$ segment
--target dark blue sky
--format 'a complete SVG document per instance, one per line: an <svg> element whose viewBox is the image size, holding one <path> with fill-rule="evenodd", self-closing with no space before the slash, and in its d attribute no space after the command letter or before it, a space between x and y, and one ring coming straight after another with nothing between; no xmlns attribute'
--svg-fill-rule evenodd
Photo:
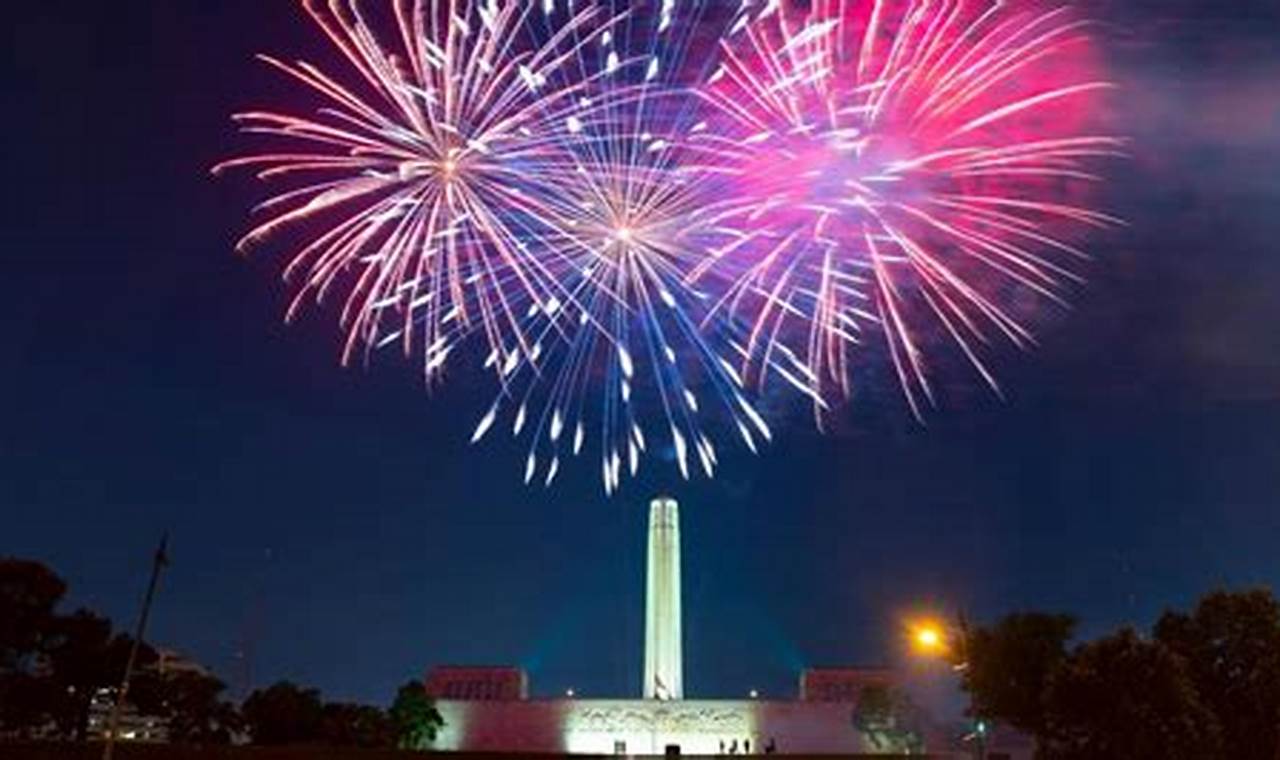
<svg viewBox="0 0 1280 760"><path fill-rule="evenodd" d="M321 687L328 695L384 701L397 683L435 662L516 662L529 668L536 693L633 694L640 684L644 502L655 489L670 489L684 504L687 692L695 696L790 692L803 664L893 660L898 617L918 605L962 606L981 618L1029 607L1077 612L1090 634L1125 621L1142 623L1218 584L1280 583L1280 88L1280 11L1271 3L1100 3L1116 78L1124 87L1117 128L1135 138L1134 159L1116 167L1105 201L1132 226L1096 238L1090 288L1031 355L1003 356L1006 402L973 392L916 427L890 394L848 414L840 434L818 437L799 413L764 458L728 457L716 482L677 486L664 467L605 502L593 467L568 472L550 492L519 487L520 448L464 445L487 395L457 382L428 398L413 365L388 354L369 370L340 370L331 312L283 328L279 261L266 251L247 261L230 250L260 189L239 178L211 180L206 168L243 145L227 119L232 110L291 96L251 55L266 50L331 59L292 3L255 0L107 3L42 0L7 9L11 56L5 71L6 193L0 308L0 553L42 558L68 577L74 601L131 620L154 540L170 528L174 558L155 611L153 638L191 652L239 688L247 676L233 655L251 640L254 684L285 676Z"/></svg>

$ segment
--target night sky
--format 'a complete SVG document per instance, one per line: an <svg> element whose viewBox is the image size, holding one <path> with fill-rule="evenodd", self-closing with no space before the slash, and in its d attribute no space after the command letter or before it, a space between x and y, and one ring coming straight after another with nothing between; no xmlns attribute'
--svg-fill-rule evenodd
<svg viewBox="0 0 1280 760"><path fill-rule="evenodd" d="M7 7L5 212L0 311L0 553L42 559L68 578L72 601L131 622L156 539L170 529L173 559L154 612L152 638L209 664L236 690L286 677L319 687L330 697L386 702L397 684L435 663L514 663L528 668L535 694L636 695L641 677L644 533L648 496L667 489L683 503L687 695L792 694L798 669L808 664L893 662L901 615L930 606L987 619L1027 607L1077 613L1087 636L1125 622L1142 624L1218 585L1280 584L1280 38L1280 7L1271 0L1229 3L1152 0L1097 5L1120 97L1116 129L1134 138L1133 159L1113 166L1103 203L1131 226L1094 237L1088 287L1071 312L1050 320L1034 353L1002 352L998 367L1009 393L997 400L959 372L951 402L917 426L894 394L873 388L831 436L815 434L803 408L787 412L765 457L727 454L717 481L680 484L670 463L651 462L645 478L605 501L594 465L571 468L550 491L520 486L523 447L497 442L466 446L490 388L466 373L428 395L416 361L385 353L368 368L340 369L334 312L316 312L286 328L278 246L241 258L231 250L262 190L245 177L210 178L208 167L248 145L229 124L232 110L296 98L296 91L251 58L261 50L334 62L293 2L256 0L102 3L32 0Z"/></svg>

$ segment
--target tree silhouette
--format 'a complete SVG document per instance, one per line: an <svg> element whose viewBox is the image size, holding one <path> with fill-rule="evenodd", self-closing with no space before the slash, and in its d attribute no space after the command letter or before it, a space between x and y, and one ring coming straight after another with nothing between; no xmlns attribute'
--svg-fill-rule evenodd
<svg viewBox="0 0 1280 760"><path fill-rule="evenodd" d="M421 750L430 748L444 724L444 720L420 681L409 681L399 688L390 713L391 720L397 739L397 745L403 749Z"/></svg>
<svg viewBox="0 0 1280 760"><path fill-rule="evenodd" d="M853 714L853 724L869 741L876 752L917 752L924 746L920 728L920 711L903 691L881 684L868 684L860 690Z"/></svg>
<svg viewBox="0 0 1280 760"><path fill-rule="evenodd" d="M1145 640L1130 628L1080 647L1050 676L1044 700L1046 720L1045 735L1038 747L1037 757L1046 760L1094 760L1156 758L1163 760L1202 760L1206 758L1231 757L1222 753L1217 721L1200 700L1183 660L1160 642Z"/></svg>
<svg viewBox="0 0 1280 760"><path fill-rule="evenodd" d="M135 676L130 692L130 700L144 713L157 716L166 722L169 742L179 744L228 744L241 728L241 719L235 707L221 698L226 685L215 677L196 672L163 673L150 669Z"/></svg>
<svg viewBox="0 0 1280 760"><path fill-rule="evenodd" d="M1043 737L1045 729L1045 710L1043 696L1048 677L1066 660L1068 643L1076 622L1071 616L1030 612L1009 615L990 628L976 627L969 632L962 651L957 651L956 656L965 660L962 687L971 694L975 716L997 719L1035 737Z"/></svg>
<svg viewBox="0 0 1280 760"><path fill-rule="evenodd" d="M287 681L281 681L264 690L254 691L244 702L241 712L254 744L273 745L311 743L318 742L321 738L323 710L318 690L305 689Z"/></svg>
<svg viewBox="0 0 1280 760"><path fill-rule="evenodd" d="M66 591L65 582L41 563L9 558L0 558L0 733L27 735L44 726L52 719L57 697L56 690L46 677L38 671L52 633L56 607Z"/></svg>
<svg viewBox="0 0 1280 760"><path fill-rule="evenodd" d="M347 703L328 703L323 706L322 733L324 744L331 746L344 746L364 748L390 748L396 746L396 737L394 728L390 719L381 709L372 706Z"/></svg>
<svg viewBox="0 0 1280 760"><path fill-rule="evenodd" d="M1280 757L1280 604L1270 590L1255 590L1235 593L1223 591L1211 593L1202 598L1191 613L1166 612L1155 625L1155 638L1185 659L1191 678L1203 702L1214 714L1221 727L1225 755L1240 760L1273 760Z"/></svg>
<svg viewBox="0 0 1280 760"><path fill-rule="evenodd" d="M100 689L118 687L122 679L133 638L124 634L113 634L110 620L83 609L54 621L50 643L46 650L48 666L58 694L54 718L63 736L79 741L86 740L91 702ZM152 648L144 644L139 651L138 666L143 669L155 661L156 655Z"/></svg>

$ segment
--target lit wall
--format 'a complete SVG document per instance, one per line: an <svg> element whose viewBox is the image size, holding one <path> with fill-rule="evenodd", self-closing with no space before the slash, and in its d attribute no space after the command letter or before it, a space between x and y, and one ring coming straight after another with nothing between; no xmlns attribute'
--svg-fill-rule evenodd
<svg viewBox="0 0 1280 760"><path fill-rule="evenodd" d="M716 754L736 741L740 754L749 740L752 753L761 752L771 739L779 753L851 753L871 750L854 727L851 704L755 700L578 700L562 699L497 702L438 701L437 705L446 723L435 745L438 750L507 751L613 754L617 748L632 754L661 754L667 745L679 745L683 754Z"/></svg>

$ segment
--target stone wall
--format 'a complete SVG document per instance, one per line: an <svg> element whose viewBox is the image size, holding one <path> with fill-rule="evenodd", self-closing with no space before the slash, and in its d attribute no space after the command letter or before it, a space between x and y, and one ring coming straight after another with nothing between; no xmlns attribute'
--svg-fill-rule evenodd
<svg viewBox="0 0 1280 760"><path fill-rule="evenodd" d="M609 754L619 751L631 754L662 754L669 745L678 745L682 753L712 755L736 745L741 755L749 744L752 754L762 753L771 740L778 753L850 754L871 751L853 725L852 704L761 700L684 700L680 701L551 699L502 702L439 701L437 705L446 724L435 746L444 750Z"/></svg>

